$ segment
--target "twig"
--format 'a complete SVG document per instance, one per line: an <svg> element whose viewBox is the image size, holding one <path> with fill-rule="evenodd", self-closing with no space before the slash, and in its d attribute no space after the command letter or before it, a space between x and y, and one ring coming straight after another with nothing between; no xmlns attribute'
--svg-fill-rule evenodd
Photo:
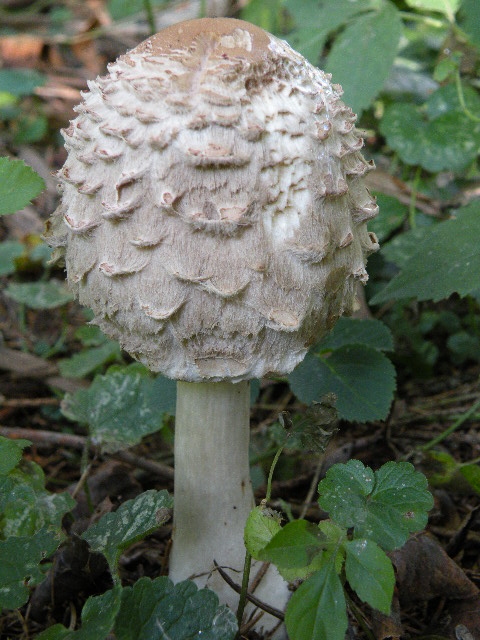
<svg viewBox="0 0 480 640"><path fill-rule="evenodd" d="M60 403L60 399L56 398L32 398L34 399L23 398L5 399L0 395L0 406L10 408L30 408L46 406L55 406Z"/></svg>
<svg viewBox="0 0 480 640"><path fill-rule="evenodd" d="M280 620L284 621L284 613L281 611L263 602L254 596L247 592L247 599L253 604L259 608ZM215 568L228 585L237 593L240 595L241 589L240 585L237 585L219 565L218 565L214 559L214 564Z"/></svg>
<svg viewBox="0 0 480 640"><path fill-rule="evenodd" d="M309 506L312 501L313 496L318 485L320 476L322 471L323 463L323 455L321 459L318 463L307 495L304 501L300 515L300 519L304 518L308 510Z"/></svg>
<svg viewBox="0 0 480 640"><path fill-rule="evenodd" d="M419 450L426 451L432 448L442 441L452 433L472 416L477 410L480 406L480 400L479 400L471 406L469 410L462 415L448 428L436 437L425 444L419 447Z"/></svg>
<svg viewBox="0 0 480 640"><path fill-rule="evenodd" d="M77 435L60 433L43 430L0 426L0 435L14 439L27 439L35 442L37 446L61 446L78 450L84 450L87 438ZM168 480L173 480L174 476L174 472L173 468L158 462L152 461L141 457L126 450L115 452L111 457L159 476ZM97 449L91 442L89 448L92 452L96 453Z"/></svg>

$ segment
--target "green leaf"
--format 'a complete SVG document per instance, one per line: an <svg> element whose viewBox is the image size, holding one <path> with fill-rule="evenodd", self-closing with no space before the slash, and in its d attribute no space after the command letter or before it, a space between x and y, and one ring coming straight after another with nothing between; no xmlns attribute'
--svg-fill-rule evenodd
<svg viewBox="0 0 480 640"><path fill-rule="evenodd" d="M103 553L107 560L112 573L116 575L118 560L122 552L134 543L149 535L170 518L170 511L173 506L173 501L166 490L161 491L149 490L136 497L121 504L117 511L105 514L82 535L93 550Z"/></svg>
<svg viewBox="0 0 480 640"><path fill-rule="evenodd" d="M363 422L385 418L389 410L395 387L395 370L389 359L376 350L363 345L346 345L324 357L309 353L303 361L288 377L292 390L299 400L307 404L320 400L326 393L333 392L337 397L336 408L340 417L346 420Z"/></svg>
<svg viewBox="0 0 480 640"><path fill-rule="evenodd" d="M6 475L17 466L22 457L23 449L33 444L28 440L22 439L15 440L0 436L0 476Z"/></svg>
<svg viewBox="0 0 480 640"><path fill-rule="evenodd" d="M374 305L388 300L415 297L419 300L432 300L436 302L447 297L456 292L462 297L478 290L480 273L480 247L478 240L480 233L480 209L478 200L457 211L456 219L446 221L429 228L423 240L419 244L416 252L397 276L371 300Z"/></svg>
<svg viewBox="0 0 480 640"><path fill-rule="evenodd" d="M344 640L348 624L346 612L346 604L342 584L335 570L334 561L329 561L324 564L320 570L308 578L293 594L287 606L285 621L290 640Z"/></svg>
<svg viewBox="0 0 480 640"><path fill-rule="evenodd" d="M458 20L460 26L467 34L471 42L480 48L480 3L476 0L463 0L461 4Z"/></svg>
<svg viewBox="0 0 480 640"><path fill-rule="evenodd" d="M283 31L283 24L284 20L283 13L283 0L250 0L246 6L241 10L241 19L254 24L271 33L279 33Z"/></svg>
<svg viewBox="0 0 480 640"><path fill-rule="evenodd" d="M458 10L462 0L406 0L406 3L409 7L423 11L430 12L437 12L442 13L448 17L452 22L454 19L454 15Z"/></svg>
<svg viewBox="0 0 480 640"><path fill-rule="evenodd" d="M335 4L328 0L321 0L312 4L312 0L286 0L284 5L295 21L297 27L287 35L287 39L291 46L307 58L313 64L317 64L319 58L329 34L335 31L350 19L356 15L371 9L374 5L373 0L358 0L354 3L349 0L336 0Z"/></svg>
<svg viewBox="0 0 480 640"><path fill-rule="evenodd" d="M144 436L157 431L163 426L163 413L174 413L176 388L175 382L161 376L153 378L142 365L132 364L127 367L111 367L104 376L97 375L88 390L79 390L74 395L66 394L61 406L62 412L67 418L88 426L95 443L101 446L102 450L110 452L137 444Z"/></svg>
<svg viewBox="0 0 480 640"><path fill-rule="evenodd" d="M45 282L17 283L11 283L5 291L6 295L20 304L24 304L30 308L37 310L46 310L56 308L64 305L73 300L73 296L66 288L63 282L55 280L50 280Z"/></svg>
<svg viewBox="0 0 480 640"><path fill-rule="evenodd" d="M85 350L75 354L71 358L60 360L58 364L60 372L64 377L77 378L84 378L101 367L111 363L117 361L121 358L121 350L119 344L115 341L109 340L100 346Z"/></svg>
<svg viewBox="0 0 480 640"><path fill-rule="evenodd" d="M395 577L392 563L384 551L371 540L361 539L346 542L346 557L345 568L347 580L360 598L374 608L389 616L395 582Z"/></svg>
<svg viewBox="0 0 480 640"><path fill-rule="evenodd" d="M25 248L23 244L17 241L7 241L0 243L0 276L9 275L15 273L16 269L15 260L23 255L25 251Z"/></svg>
<svg viewBox="0 0 480 640"><path fill-rule="evenodd" d="M474 335L465 331L461 331L449 336L447 340L447 347L451 354L451 358L454 364L459 365L471 360L476 361L480 361L480 338L476 335Z"/></svg>
<svg viewBox="0 0 480 640"><path fill-rule="evenodd" d="M377 236L380 243L388 238L392 232L399 228L403 224L408 212L408 207L400 202L395 198L384 194L375 193L380 212L369 224L369 230L374 232Z"/></svg>
<svg viewBox="0 0 480 640"><path fill-rule="evenodd" d="M405 462L387 462L373 475L373 471L357 460L351 460L345 464L337 464L331 467L319 485L319 506L328 512L333 520L340 525L347 528L354 527L354 538L364 538L373 540L383 548L389 550L401 547L406 541L410 532L418 531L424 528L428 519L428 511L433 507L433 499L427 488L427 479L410 464Z"/></svg>
<svg viewBox="0 0 480 640"><path fill-rule="evenodd" d="M115 620L121 605L122 593L122 586L117 586L112 589L99 596L92 596L88 598L82 610L81 623L81 628L76 631L69 630L60 624L55 625L47 629L39 635L36 636L37 640L105 640L114 626Z"/></svg>
<svg viewBox="0 0 480 640"><path fill-rule="evenodd" d="M123 588L121 607L115 623L115 637L119 640L190 640L196 637L208 638L206 640L233 640L238 629L235 615L225 606L219 606L218 598L214 592L207 589L200 589L191 581L181 582L175 585L166 577L160 577L153 580L145 577L138 580L133 587Z"/></svg>
<svg viewBox="0 0 480 640"><path fill-rule="evenodd" d="M0 69L0 92L5 92L18 97L24 96L32 94L37 86L41 86L45 84L47 77L39 72L32 69L12 68L10 69Z"/></svg>
<svg viewBox="0 0 480 640"><path fill-rule="evenodd" d="M45 480L43 471L40 466L31 461L23 460L5 476L0 477L0 532L4 537L33 535L45 527L61 532L62 517L76 505L75 500L66 492L52 494L45 489Z"/></svg>
<svg viewBox="0 0 480 640"><path fill-rule="evenodd" d="M416 227L400 234L395 237L389 242L382 246L382 256L388 261L393 263L401 269L407 265L412 256L416 253L421 242L429 233L429 227Z"/></svg>
<svg viewBox="0 0 480 640"><path fill-rule="evenodd" d="M326 70L332 74L334 82L340 83L344 90L344 101L358 114L368 107L384 85L394 61L402 32L402 23L398 12L394 5L389 2L383 2L378 10L361 16L349 24L335 41L327 60Z"/></svg>
<svg viewBox="0 0 480 640"><path fill-rule="evenodd" d="M31 200L38 196L45 187L43 179L21 160L0 157L0 215L11 214L23 208L30 203ZM2 72L7 70L0 70L0 78Z"/></svg>
<svg viewBox="0 0 480 640"><path fill-rule="evenodd" d="M467 465L463 465L459 467L460 472L464 477L477 494L480 494L480 466L476 464L469 464Z"/></svg>
<svg viewBox="0 0 480 640"><path fill-rule="evenodd" d="M480 123L473 122L463 111L454 85L446 85L433 94L425 104L424 109L408 103L394 103L387 108L380 124L380 130L390 147L395 150L406 164L419 165L431 172L437 172L443 170L460 171L469 165L477 156L480 144ZM468 108L475 113L480 113L480 100L473 88L465 88L464 92Z"/></svg>
<svg viewBox="0 0 480 640"><path fill-rule="evenodd" d="M265 561L272 562L280 568L284 569L307 567L312 561L313 557L325 549L326 537L318 527L312 523L302 519L293 521L289 523L278 532L263 549L260 553L260 559Z"/></svg>
<svg viewBox="0 0 480 640"><path fill-rule="evenodd" d="M390 329L381 321L374 319L358 319L341 317L337 322L330 334L318 344L317 350L321 352L333 350L348 345L364 345L380 351L394 351L393 338Z"/></svg>
<svg viewBox="0 0 480 640"><path fill-rule="evenodd" d="M345 547L344 542L347 538L347 531L336 524L331 520L327 519L328 520L321 520L318 526L326 538L326 550L323 556L325 560L332 560L334 561L337 574L341 574L345 558Z"/></svg>
<svg viewBox="0 0 480 640"><path fill-rule="evenodd" d="M39 583L44 577L40 567L40 562L52 554L60 543L60 538L44 528L33 536L21 537L12 537L0 542L0 602L0 609L14 609L22 606L29 599L29 587Z"/></svg>
<svg viewBox="0 0 480 640"><path fill-rule="evenodd" d="M281 518L279 514L273 510L258 506L251 511L247 519L244 532L244 542L246 548L253 558L259 560L261 552L275 535L281 530L280 522Z"/></svg>

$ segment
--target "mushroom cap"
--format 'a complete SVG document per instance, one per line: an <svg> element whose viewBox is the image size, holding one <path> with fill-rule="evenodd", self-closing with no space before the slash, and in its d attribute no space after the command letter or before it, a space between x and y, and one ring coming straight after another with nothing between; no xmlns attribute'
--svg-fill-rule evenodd
<svg viewBox="0 0 480 640"><path fill-rule="evenodd" d="M356 281L366 282L366 256L379 247L374 234L367 231L366 222L377 214L377 206L364 184L363 175L374 166L359 153L364 141L354 126L355 115L341 100L342 89L282 41L245 21L207 18L176 24L151 37L108 66L108 74L91 82L76 111L78 115L62 133L69 156L59 174L62 192L61 203L47 224L46 241L56 248L55 257L65 260L69 285L82 304L92 307L96 323L136 359L172 378L188 381L241 380L289 372L303 359L310 345L327 333L342 313L352 311Z"/></svg>

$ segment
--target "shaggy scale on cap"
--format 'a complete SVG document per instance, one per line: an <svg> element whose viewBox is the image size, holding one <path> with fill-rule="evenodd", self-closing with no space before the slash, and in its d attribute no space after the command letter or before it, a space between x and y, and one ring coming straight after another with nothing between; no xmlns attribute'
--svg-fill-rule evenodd
<svg viewBox="0 0 480 640"><path fill-rule="evenodd" d="M62 185L62 202L48 223L47 241L56 248L55 257L65 259L69 284L81 303L93 309L96 323L136 359L174 379L189 381L241 380L289 372L303 359L308 347L330 329L341 314L352 310L356 281L366 282L365 257L379 247L375 235L367 231L366 223L378 210L361 177L374 166L359 153L364 142L354 127L355 115L341 100L342 89L283 42L249 23L231 19L203 19L174 25L147 40L108 67L108 75L91 82L75 119L63 133L69 156L59 174Z"/></svg>

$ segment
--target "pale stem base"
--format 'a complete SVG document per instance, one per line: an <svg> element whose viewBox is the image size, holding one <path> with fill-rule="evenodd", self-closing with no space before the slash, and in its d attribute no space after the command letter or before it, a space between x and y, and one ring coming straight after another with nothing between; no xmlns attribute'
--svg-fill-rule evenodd
<svg viewBox="0 0 480 640"><path fill-rule="evenodd" d="M241 584L245 552L243 533L248 514L254 505L249 468L249 440L250 386L248 381L237 383L224 382L210 383L194 383L178 382L175 436L175 477L173 539L169 574L174 583L192 577L200 587L208 586L218 594L221 602L230 606L235 613L239 597L214 569L214 560L223 568L227 567L229 574L237 584ZM254 595L280 610L284 609L289 596L287 584L279 575L274 567L270 567ZM279 621L265 613L256 628L271 629ZM256 572L256 566L252 567L252 577Z"/></svg>

